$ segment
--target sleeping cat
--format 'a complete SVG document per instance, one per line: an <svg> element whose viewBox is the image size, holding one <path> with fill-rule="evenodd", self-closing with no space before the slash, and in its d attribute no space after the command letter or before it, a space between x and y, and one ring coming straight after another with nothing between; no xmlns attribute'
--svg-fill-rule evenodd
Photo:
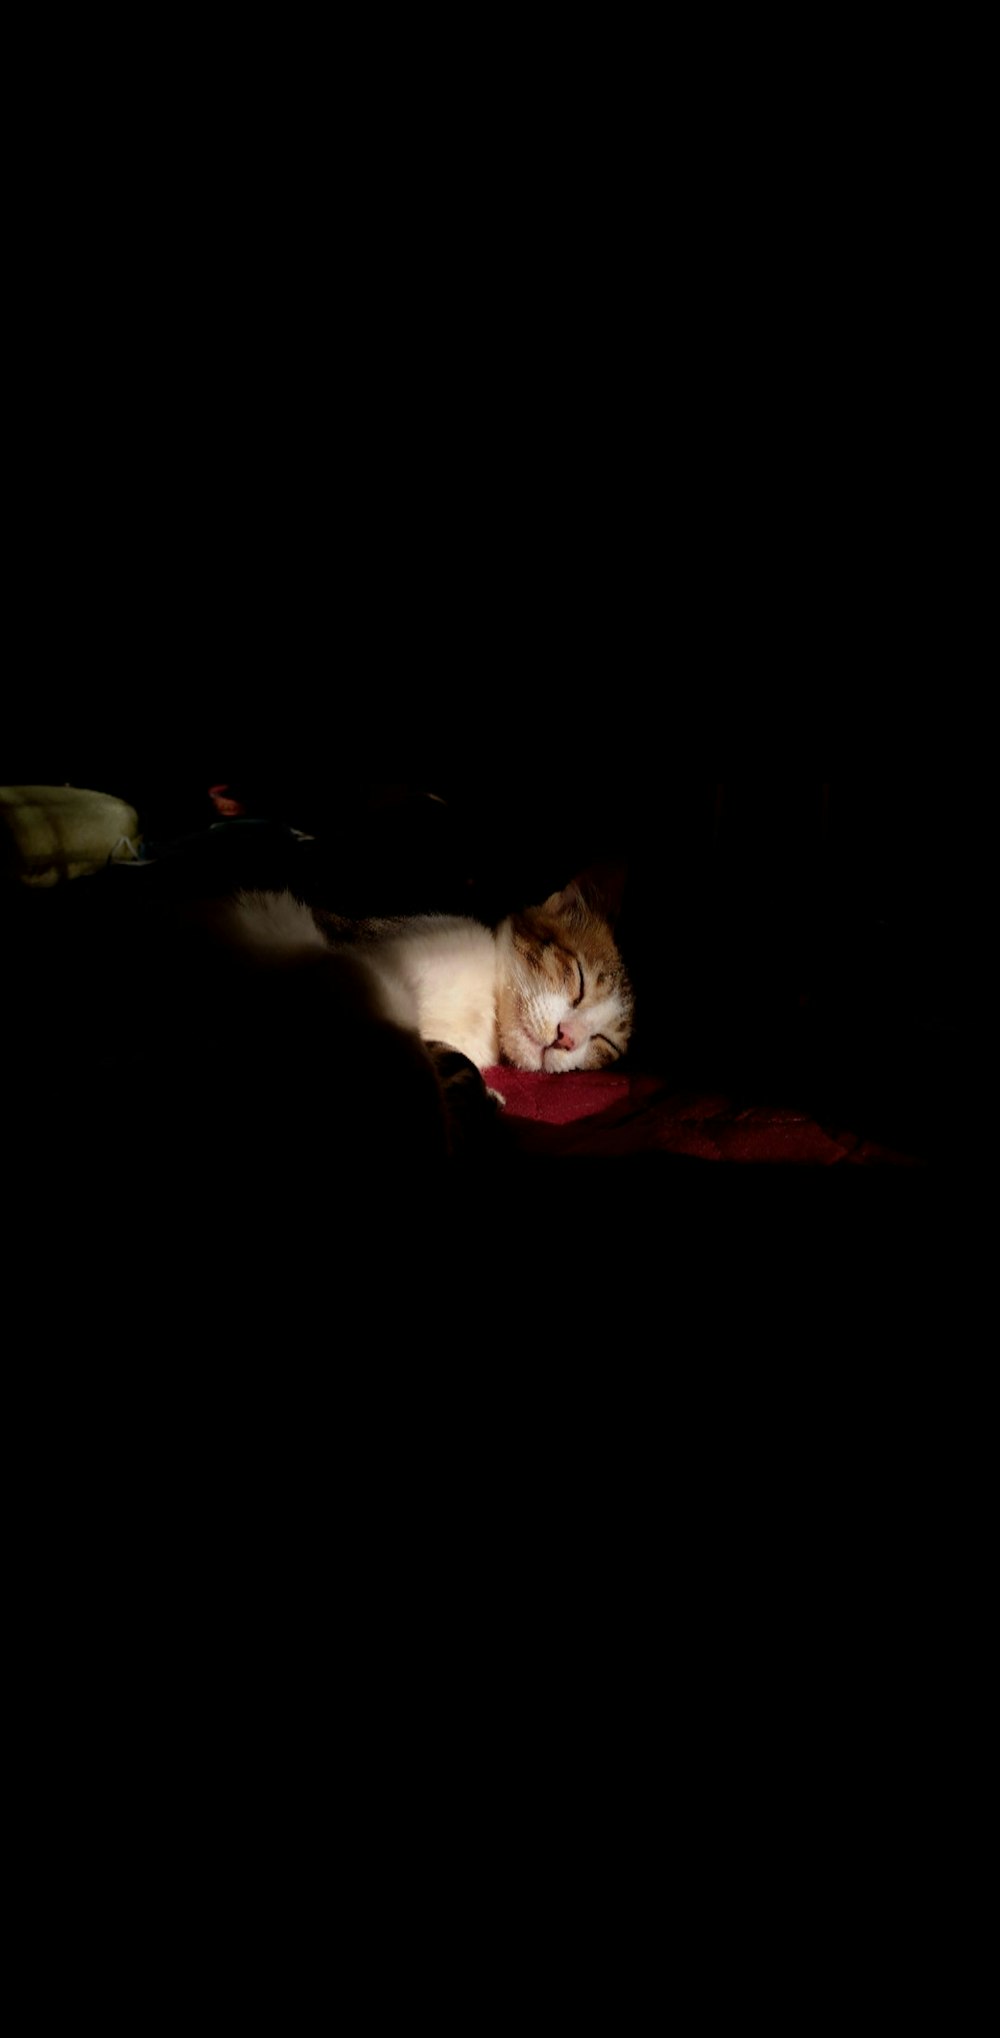
<svg viewBox="0 0 1000 2038"><path fill-rule="evenodd" d="M350 942L396 1022L416 1028L424 1040L441 1040L465 1055L482 1070L505 1062L520 1069L558 1073L611 1066L626 1051L631 1029L633 993L612 933L613 900L606 881L587 873L538 906L510 915L494 931L471 917L434 915L353 924L319 913L337 942Z"/></svg>
<svg viewBox="0 0 1000 2038"><path fill-rule="evenodd" d="M465 1150L504 1098L482 1082L482 1071L501 1064L553 1074L610 1068L626 1053L631 1031L634 994L612 932L618 890L605 873L588 872L540 904L509 915L494 929L469 916L435 915L350 922L302 903L290 893L243 893L212 909L213 930L238 957L269 965L307 965L329 1020L331 1051L348 1039L353 1053L361 1046L366 1074L376 1081L384 1059L388 1080L430 1098L429 1084L417 1067L420 1057L434 1072L437 1096L444 1101L444 1140L447 1150Z"/></svg>

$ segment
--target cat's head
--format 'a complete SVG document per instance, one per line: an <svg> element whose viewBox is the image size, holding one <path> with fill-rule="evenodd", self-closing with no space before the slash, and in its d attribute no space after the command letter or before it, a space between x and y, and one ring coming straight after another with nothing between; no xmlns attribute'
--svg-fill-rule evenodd
<svg viewBox="0 0 1000 2038"><path fill-rule="evenodd" d="M633 991L614 938L613 923L620 897L622 874L603 870L585 872L539 905L511 915L499 931L501 962L497 1007L501 1059L518 1068L551 1072L604 1069L615 1064L627 1049L633 1018Z"/></svg>

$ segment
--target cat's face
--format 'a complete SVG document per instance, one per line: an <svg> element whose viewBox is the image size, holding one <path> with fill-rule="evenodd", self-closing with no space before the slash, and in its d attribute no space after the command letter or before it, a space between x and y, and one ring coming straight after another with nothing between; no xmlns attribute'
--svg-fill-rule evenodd
<svg viewBox="0 0 1000 2038"><path fill-rule="evenodd" d="M610 1068L626 1050L632 1027L633 993L607 918L591 895L576 881L538 906L512 916L505 926L506 943L497 1004L501 1059L516 1067L552 1073Z"/></svg>

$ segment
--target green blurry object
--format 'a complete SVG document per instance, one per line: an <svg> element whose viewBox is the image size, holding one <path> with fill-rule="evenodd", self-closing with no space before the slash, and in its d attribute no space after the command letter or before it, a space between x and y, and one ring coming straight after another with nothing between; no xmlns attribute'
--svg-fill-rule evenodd
<svg viewBox="0 0 1000 2038"><path fill-rule="evenodd" d="M51 886L64 879L92 873L113 860L135 860L140 856L141 837L136 809L115 796L72 786L0 786L0 869L29 886Z"/></svg>

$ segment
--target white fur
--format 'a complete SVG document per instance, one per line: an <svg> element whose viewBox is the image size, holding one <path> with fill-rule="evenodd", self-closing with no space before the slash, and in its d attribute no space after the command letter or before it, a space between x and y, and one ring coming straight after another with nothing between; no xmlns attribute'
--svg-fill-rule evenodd
<svg viewBox="0 0 1000 2038"><path fill-rule="evenodd" d="M328 955L330 950L309 909L288 892L243 892L234 898L214 901L208 913L215 929L235 947L257 960L268 963L302 961L313 955Z"/></svg>
<svg viewBox="0 0 1000 2038"><path fill-rule="evenodd" d="M495 1013L497 956L495 939L489 928L460 917L427 915L415 917L382 937L364 959L381 984L384 997L398 1003L412 1001L410 1024L415 1023L424 1039L442 1041L467 1055L480 1069L495 1065L500 1056Z"/></svg>
<svg viewBox="0 0 1000 2038"><path fill-rule="evenodd" d="M248 958L269 965L323 961L346 993L364 991L373 1015L419 1033L424 1040L439 1040L464 1053L481 1069L495 1064L499 1058L495 1013L496 951L493 933L486 927L463 917L423 915L401 923L386 923L376 942L331 949L308 908L288 893L241 893L234 900L214 903L211 915L217 931Z"/></svg>
<svg viewBox="0 0 1000 2038"><path fill-rule="evenodd" d="M331 1010L347 1021L369 1019L387 1021L410 1032L420 1032L418 1002L399 977L373 967L376 957L363 949L350 947L332 948L319 929L309 908L287 892L243 892L232 899L213 901L206 914L211 930L247 962L265 968L303 966L320 967L332 1001Z"/></svg>

